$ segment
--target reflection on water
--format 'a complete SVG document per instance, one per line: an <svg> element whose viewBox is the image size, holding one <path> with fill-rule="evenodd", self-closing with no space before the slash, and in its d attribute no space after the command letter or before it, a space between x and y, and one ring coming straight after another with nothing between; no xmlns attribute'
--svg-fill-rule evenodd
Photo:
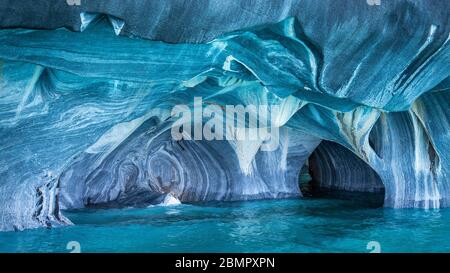
<svg viewBox="0 0 450 273"><path fill-rule="evenodd" d="M450 252L450 209L432 210L406 209L398 210L376 207L355 201L319 198L321 199L303 199L275 200L171 206L167 207L153 207L142 209L84 210L64 213L77 225L62 228L29 230L22 232L12 232L0 233L0 252L69 252L65 246L72 241L79 242L83 252L268 252L369 252L367 246L370 241L379 242L382 252Z"/></svg>

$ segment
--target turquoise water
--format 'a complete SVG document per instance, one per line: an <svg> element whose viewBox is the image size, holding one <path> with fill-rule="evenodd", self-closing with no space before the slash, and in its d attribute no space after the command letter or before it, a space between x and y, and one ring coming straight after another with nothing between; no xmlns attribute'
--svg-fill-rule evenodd
<svg viewBox="0 0 450 273"><path fill-rule="evenodd" d="M434 210L404 209L398 210L375 207L355 201L328 199L289 199L207 204L203 205L185 205L139 209L87 210L65 213L76 225L51 229L38 229L19 232L8 232L0 233L0 252L70 252L66 248L68 241L80 242L81 252L369 252L366 245L371 241L380 242L381 252L450 252L450 209Z"/></svg>

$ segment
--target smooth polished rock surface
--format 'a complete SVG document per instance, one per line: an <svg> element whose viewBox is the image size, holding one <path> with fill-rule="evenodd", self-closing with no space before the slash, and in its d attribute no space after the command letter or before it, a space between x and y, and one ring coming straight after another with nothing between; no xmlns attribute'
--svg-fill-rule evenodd
<svg viewBox="0 0 450 273"><path fill-rule="evenodd" d="M313 186L319 188L316 190L333 191L364 192L379 193L384 191L384 186L382 181L376 172L366 163L350 151L336 143L326 141L322 141L320 145L314 151L309 160L309 168L313 181Z"/></svg>
<svg viewBox="0 0 450 273"><path fill-rule="evenodd" d="M184 202L301 196L296 179L303 164L321 140L331 141L353 153L377 174L385 187L385 206L436 208L449 206L449 102L449 1L406 1L384 1L382 6L369 6L363 1L350 1L345 4L331 1L199 1L189 6L183 1L82 1L82 6L66 6L64 1L3 1L0 5L0 29L0 178L0 230L8 230L69 224L59 209L89 206L142 206L163 202L169 193ZM173 141L169 135L171 109L180 103L191 107L195 97L202 97L205 104L214 105L221 109L227 105L280 105L270 125L280 130L279 148L271 152L260 151L261 143L249 141ZM52 30L33 30L29 28L44 28ZM98 19L97 14L109 15Z"/></svg>

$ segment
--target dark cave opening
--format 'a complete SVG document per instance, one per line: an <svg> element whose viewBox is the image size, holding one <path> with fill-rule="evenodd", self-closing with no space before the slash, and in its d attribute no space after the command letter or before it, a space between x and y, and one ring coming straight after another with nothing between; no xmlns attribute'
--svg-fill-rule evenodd
<svg viewBox="0 0 450 273"><path fill-rule="evenodd" d="M375 171L366 163L352 152L339 144L324 140L312 153L300 172L299 179L299 183L302 194L306 198L323 198L349 200L358 203L359 205L373 207L381 207L384 203L384 186L381 179Z"/></svg>

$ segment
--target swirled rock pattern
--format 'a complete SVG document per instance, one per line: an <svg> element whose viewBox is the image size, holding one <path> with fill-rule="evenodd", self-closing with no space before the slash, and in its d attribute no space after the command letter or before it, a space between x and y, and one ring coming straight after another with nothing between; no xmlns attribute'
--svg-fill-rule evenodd
<svg viewBox="0 0 450 273"><path fill-rule="evenodd" d="M295 139L289 136L287 130L283 130L280 137L280 145L276 151L268 152L261 151L257 153L247 172L242 172L239 155L227 141L203 141L185 140L175 141L171 139L169 123L159 125L155 117L145 122L122 143L100 161L97 154L84 153L74 164L64 171L60 179L62 206L66 208L78 208L88 206L139 206L158 203L161 197L169 193L183 202L214 201L228 201L267 198L297 197L301 195L298 185L299 169L320 140L307 135L297 135Z"/></svg>
<svg viewBox="0 0 450 273"><path fill-rule="evenodd" d="M319 187L319 190L332 190L355 192L366 192L377 193L385 191L382 181L376 172L366 163L360 159L347 149L335 143L327 141L323 141L317 148L311 156L309 160L309 168L316 187Z"/></svg>
<svg viewBox="0 0 450 273"><path fill-rule="evenodd" d="M450 51L449 42L449 2L420 0L385 1L379 6L370 6L364 1L310 1L306 0L256 1L80 1L81 5L68 5L66 1L6 1L0 4L0 230L8 230L69 224L60 209L94 206L142 206L161 202L169 194L185 202L220 200L239 200L301 196L296 179L303 163L323 139L336 143L326 147L327 158L333 157L333 168L348 168L349 162L338 162L336 157L351 152L363 162L367 173L379 177L385 189L385 206L437 208L449 206L449 121L450 117L449 76ZM205 103L222 108L229 104L281 106L269 125L280 129L279 148L270 152L261 151L261 142L231 140L227 141L175 141L170 138L171 108L180 104L192 105L194 97L202 97ZM336 169L328 179L347 184L344 188L358 188L346 174L356 178L363 174Z"/></svg>

